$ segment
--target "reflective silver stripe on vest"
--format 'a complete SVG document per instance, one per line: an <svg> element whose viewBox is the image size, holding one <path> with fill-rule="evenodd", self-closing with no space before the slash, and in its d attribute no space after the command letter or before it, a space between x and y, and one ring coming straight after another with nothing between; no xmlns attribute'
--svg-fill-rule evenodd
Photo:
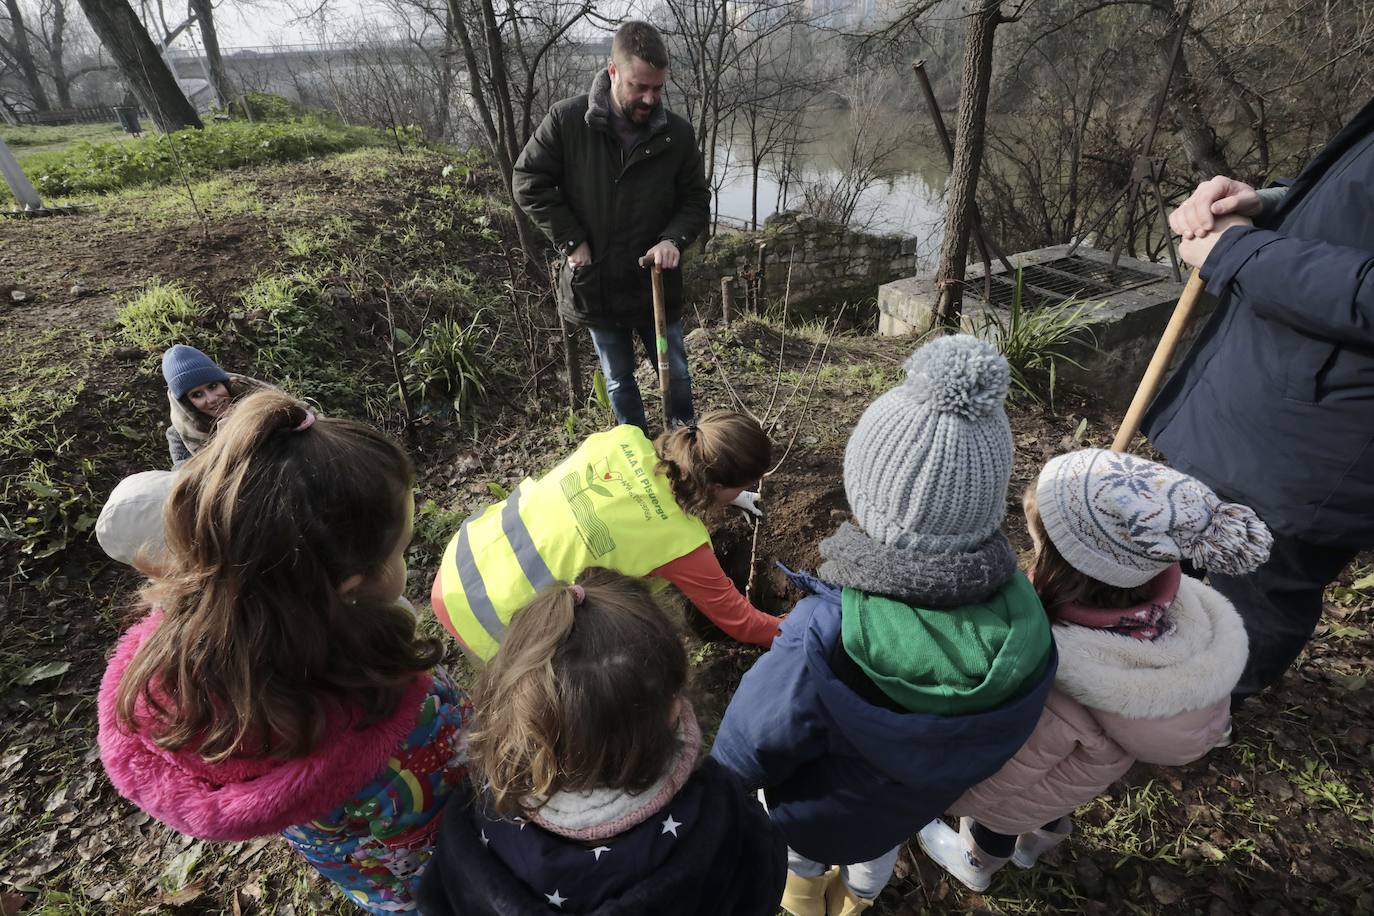
<svg viewBox="0 0 1374 916"><path fill-rule="evenodd" d="M493 639L500 643L505 635L506 627L497 613L488 595L470 546L468 527L471 521L484 513L474 513L465 521L460 530L456 550L456 562L459 578L467 601L476 619Z"/></svg>
<svg viewBox="0 0 1374 916"><path fill-rule="evenodd" d="M521 568L536 593L540 592L557 582L537 548L527 527L519 513L520 488L516 487L507 500L502 512L502 529L514 552Z"/></svg>

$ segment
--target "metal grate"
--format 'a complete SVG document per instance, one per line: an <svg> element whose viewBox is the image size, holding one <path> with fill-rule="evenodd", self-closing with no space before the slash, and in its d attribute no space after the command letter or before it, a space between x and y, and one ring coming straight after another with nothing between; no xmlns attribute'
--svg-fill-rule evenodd
<svg viewBox="0 0 1374 916"><path fill-rule="evenodd" d="M1076 255L1024 266L1020 271L1022 286L1022 305L1031 309L1057 304L1071 297L1086 299L1102 299L1123 291L1159 282L1164 278L1138 269L1094 261ZM1015 297L1016 274L997 273L992 276L992 304L1009 308ZM967 287L971 292L981 293L984 285L978 280L971 279Z"/></svg>

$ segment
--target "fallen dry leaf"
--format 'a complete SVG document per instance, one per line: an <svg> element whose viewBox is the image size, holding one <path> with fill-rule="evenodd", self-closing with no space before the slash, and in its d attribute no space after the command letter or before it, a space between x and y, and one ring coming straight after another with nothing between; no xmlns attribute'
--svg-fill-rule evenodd
<svg viewBox="0 0 1374 916"><path fill-rule="evenodd" d="M177 892L163 896L162 901L165 905L176 907L186 906L196 901L205 894L204 882L198 880L189 884Z"/></svg>
<svg viewBox="0 0 1374 916"><path fill-rule="evenodd" d="M0 894L0 916L16 916L24 909L28 902L27 897L15 891L3 890Z"/></svg>

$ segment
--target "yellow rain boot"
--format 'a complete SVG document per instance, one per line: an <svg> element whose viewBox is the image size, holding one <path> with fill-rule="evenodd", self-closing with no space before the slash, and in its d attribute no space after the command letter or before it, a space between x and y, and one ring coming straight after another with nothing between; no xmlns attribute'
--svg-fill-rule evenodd
<svg viewBox="0 0 1374 916"><path fill-rule="evenodd" d="M793 916L827 916L827 890L832 881L841 883L838 878L839 872L838 868L832 868L821 875L813 877L802 877L789 870L781 903L782 908Z"/></svg>
<svg viewBox="0 0 1374 916"><path fill-rule="evenodd" d="M855 916L867 910L875 904L873 899L862 898L855 895L845 882L842 877L838 877L827 887L825 899L827 916Z"/></svg>

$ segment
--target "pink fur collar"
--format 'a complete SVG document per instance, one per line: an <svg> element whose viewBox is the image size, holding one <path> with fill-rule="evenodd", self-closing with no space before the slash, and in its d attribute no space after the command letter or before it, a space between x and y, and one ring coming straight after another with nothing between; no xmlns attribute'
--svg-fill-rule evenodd
<svg viewBox="0 0 1374 916"><path fill-rule="evenodd" d="M235 760L210 765L192 751L166 752L144 733L125 733L115 718L115 699L119 683L142 642L155 631L162 614L155 610L121 637L102 679L100 691L98 741L105 770L119 793L155 817L185 834L216 841L238 841L274 833L323 815L347 800L378 774L415 726L416 716L433 682L428 673L417 677L391 717L361 731L354 727L351 716L342 712L328 724L324 741L310 756L291 760Z"/></svg>
<svg viewBox="0 0 1374 916"><path fill-rule="evenodd" d="M654 784L637 794L618 789L604 788L578 792L561 792L546 800L532 819L538 825L558 835L580 841L609 839L628 830L654 815L675 797L695 770L702 742L700 731L692 706L684 699L681 705L678 727L678 747L668 769Z"/></svg>

